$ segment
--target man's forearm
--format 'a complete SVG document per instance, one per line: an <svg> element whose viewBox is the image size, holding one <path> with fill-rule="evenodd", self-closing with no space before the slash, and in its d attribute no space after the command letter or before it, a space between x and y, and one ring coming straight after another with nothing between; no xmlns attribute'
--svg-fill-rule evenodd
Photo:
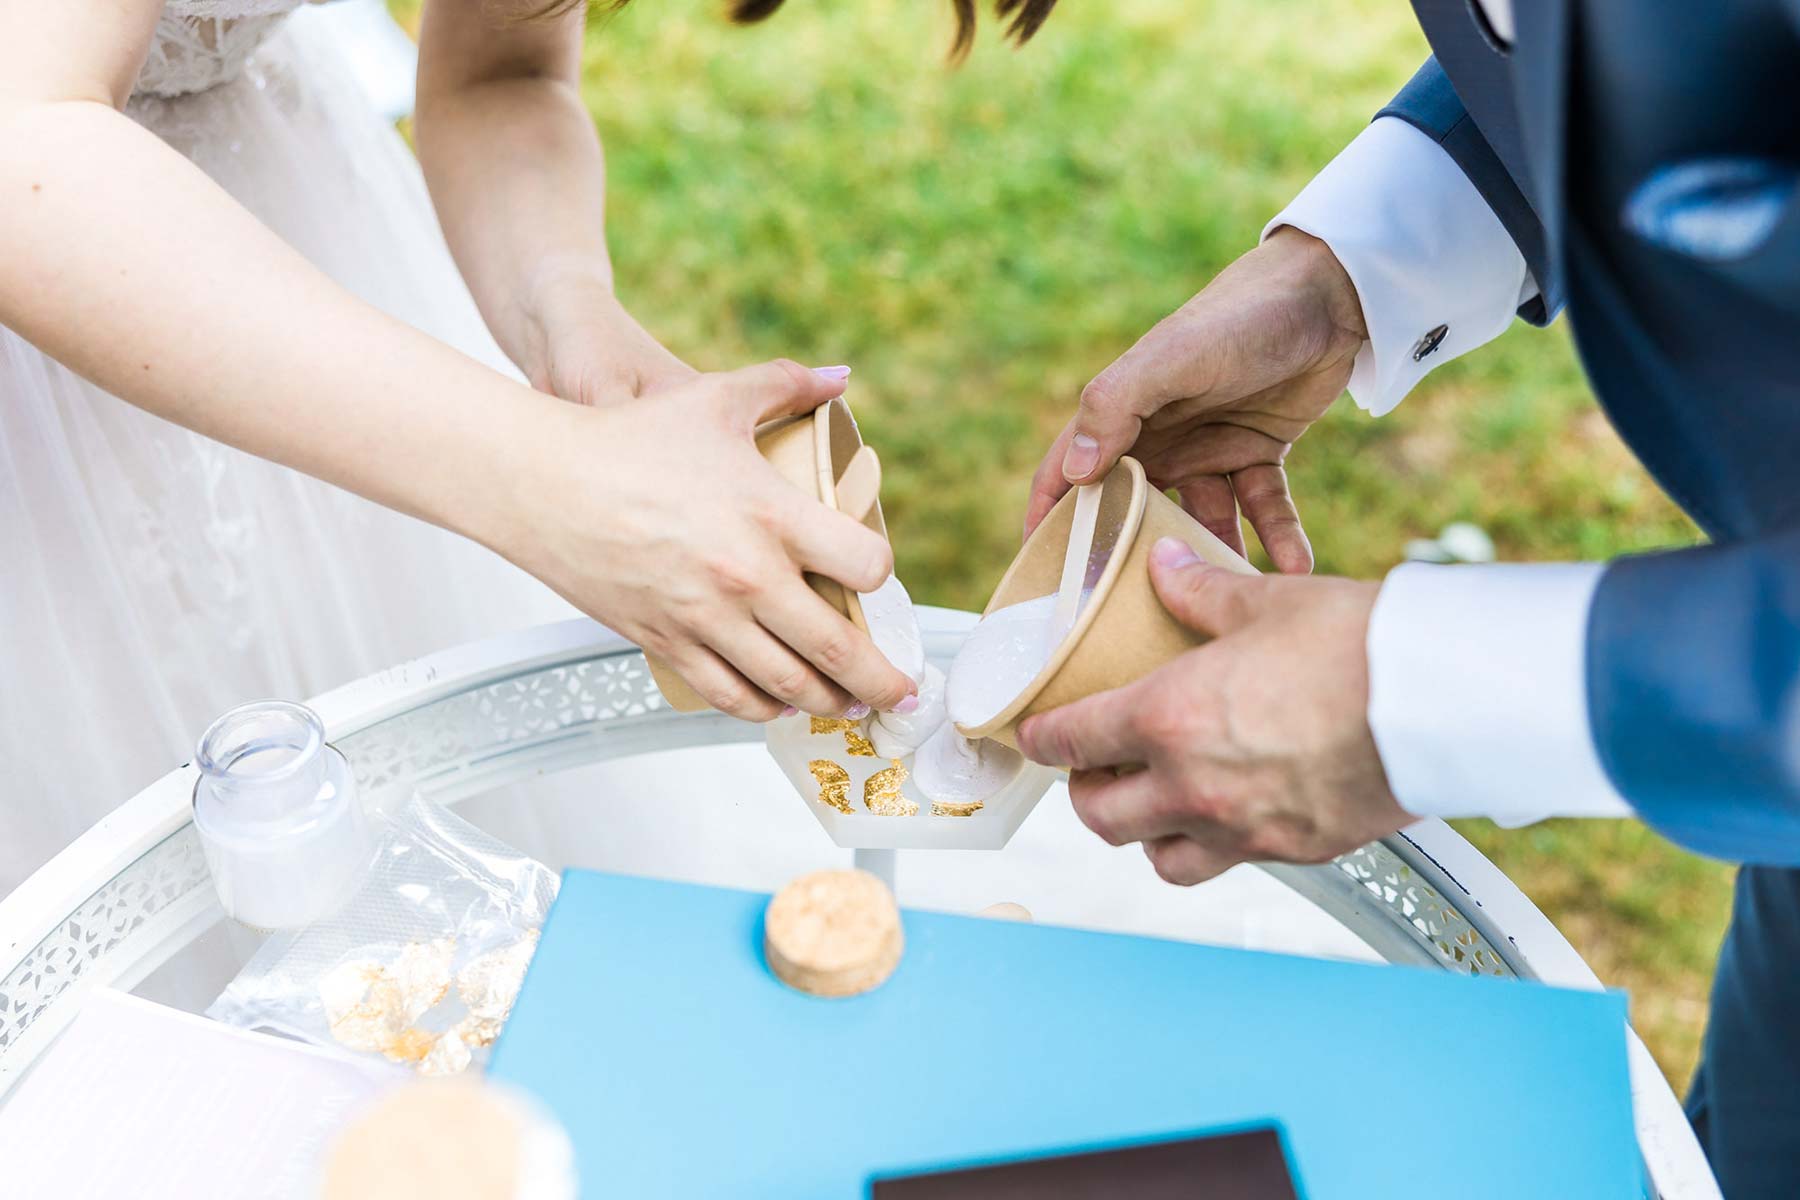
<svg viewBox="0 0 1800 1200"><path fill-rule="evenodd" d="M540 31L496 30L501 48L510 37L527 43L516 53L497 52L490 42L490 57L470 57L469 41L479 36L476 16L435 6L426 12L416 133L421 161L447 241L488 325L506 353L528 373L545 352L538 317L545 295L565 286L611 292L612 278L604 231L605 172L602 146L578 91L579 25Z"/></svg>

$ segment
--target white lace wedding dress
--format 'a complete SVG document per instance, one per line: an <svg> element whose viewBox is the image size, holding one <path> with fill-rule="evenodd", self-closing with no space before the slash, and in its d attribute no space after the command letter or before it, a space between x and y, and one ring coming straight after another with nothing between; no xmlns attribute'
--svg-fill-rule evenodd
<svg viewBox="0 0 1800 1200"><path fill-rule="evenodd" d="M103 392L0 328L0 895L122 800L187 757L200 730L230 704L264 696L304 697L444 646L574 613L544 587L475 545L162 421ZM284 18L299 0L170 0L127 112L182 153L315 264L368 301L502 370L512 370L488 335L442 241L414 158L394 128L373 112L322 29ZM191 231L144 229L143 237L204 236Z"/></svg>

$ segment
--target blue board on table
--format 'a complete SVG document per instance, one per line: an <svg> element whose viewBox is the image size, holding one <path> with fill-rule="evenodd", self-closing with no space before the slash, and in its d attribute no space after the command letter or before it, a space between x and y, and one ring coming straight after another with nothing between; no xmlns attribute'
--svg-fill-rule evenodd
<svg viewBox="0 0 1800 1200"><path fill-rule="evenodd" d="M488 1073L539 1095L571 1131L588 1195L846 1200L866 1195L870 1178L1271 1123L1282 1127L1301 1194L1311 1200L1439 1195L1475 1200L1568 1196L1596 1200L1642 1196L1627 1077L1624 997L1413 969L1332 962L1061 928L906 911L903 962L885 986L858 998L825 1000L794 993L768 973L761 951L762 894L570 870Z"/></svg>

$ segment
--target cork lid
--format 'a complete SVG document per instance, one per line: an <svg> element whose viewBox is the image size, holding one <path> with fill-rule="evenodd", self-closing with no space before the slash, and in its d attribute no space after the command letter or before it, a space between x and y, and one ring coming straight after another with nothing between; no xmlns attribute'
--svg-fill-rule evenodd
<svg viewBox="0 0 1800 1200"><path fill-rule="evenodd" d="M800 877L782 888L772 899L765 914L765 953L771 971L784 983L809 995L841 998L866 992L884 983L899 963L904 942L899 909L885 882L862 870L825 870Z"/></svg>

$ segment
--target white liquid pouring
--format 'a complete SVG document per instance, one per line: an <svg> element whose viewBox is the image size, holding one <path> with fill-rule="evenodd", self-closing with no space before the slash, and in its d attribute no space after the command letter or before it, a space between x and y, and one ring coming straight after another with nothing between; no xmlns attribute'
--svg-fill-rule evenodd
<svg viewBox="0 0 1800 1200"><path fill-rule="evenodd" d="M908 594L895 576L862 598L865 619L878 649L919 684L919 706L912 714L878 713L868 721L868 735L877 753L885 758L914 757L913 780L920 791L935 803L963 807L985 803L1009 784L1024 767L1024 757L999 742L962 737L956 726L977 727L997 717L1033 684L1088 603L1111 550L1094 551L1086 544L1070 547L1070 561L1086 565L1081 571L1065 564L1065 581L1084 585L1066 595L1050 594L999 609L982 619L961 647L947 677L925 662L917 618Z"/></svg>
<svg viewBox="0 0 1800 1200"><path fill-rule="evenodd" d="M921 631L914 606L905 588L895 576L891 574L881 586L873 592L859 594L863 616L872 640L880 652L899 670L918 684L924 679L925 663Z"/></svg>
<svg viewBox="0 0 1800 1200"><path fill-rule="evenodd" d="M948 676L947 707L952 722L965 728L983 725L997 717L1032 684L1050 660L1060 640L1054 637L1058 596L1051 594L1014 604L991 613L978 624L959 651ZM1091 596L1091 589L1084 589L1080 597L1083 608Z"/></svg>
<svg viewBox="0 0 1800 1200"><path fill-rule="evenodd" d="M1001 743L988 739L970 739L961 735L953 724L946 722L939 726L918 751L914 761L914 779L920 790L934 802L948 806L967 807L984 803L1002 790L1016 778L1024 766L1023 756Z"/></svg>
<svg viewBox="0 0 1800 1200"><path fill-rule="evenodd" d="M884 758L904 758L916 753L939 728L947 724L945 701L946 682L944 673L934 665L926 664L919 687L919 706L911 713L886 712L875 714L869 726L868 736L877 754Z"/></svg>

